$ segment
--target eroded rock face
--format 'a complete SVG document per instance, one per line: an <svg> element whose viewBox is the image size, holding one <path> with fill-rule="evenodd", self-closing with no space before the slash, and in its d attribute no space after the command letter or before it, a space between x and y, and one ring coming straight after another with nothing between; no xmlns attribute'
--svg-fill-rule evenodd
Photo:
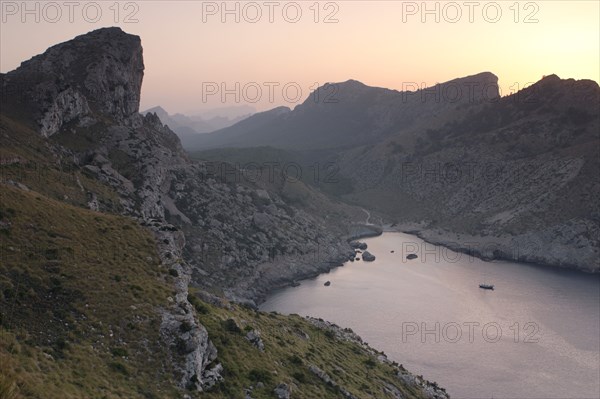
<svg viewBox="0 0 600 399"><path fill-rule="evenodd" d="M162 265L175 273L173 297L158 311L162 318L160 330L163 341L171 350L173 367L178 375L181 388L201 391L212 386L221 379L222 366L217 362L217 350L210 340L206 329L197 320L194 309L188 300L188 289L192 272L191 266L183 259L185 236L179 229L167 222L165 215L177 213L163 193L171 184L171 171L189 165L176 135L163 125L155 114L143 117L138 113L144 66L140 38L123 32L118 28L107 28L94 31L53 47L24 63L16 70L2 76L3 100L7 99L4 94L11 93L9 106L14 110L29 113L37 123L40 134L47 137L67 129L75 134L87 134L90 148L74 150L57 146L57 150L70 157L88 175L112 187L118 194L122 213L136 218L155 234ZM90 192L90 209L106 211L106 205L98 202L95 193Z"/></svg>
<svg viewBox="0 0 600 399"><path fill-rule="evenodd" d="M64 158L71 159L86 175L110 186L118 195L118 211L139 220L141 224L152 230L156 238L162 266L173 278L174 294L159 310L162 320L160 328L162 338L171 351L171 360L182 388L202 391L221 379L217 352L206 330L197 320L194 308L188 300L188 285L220 290L232 298L251 305L273 288L328 270L353 254L344 237L329 231L330 225L310 213L289 205L276 193L256 182L240 181L223 181L213 174L209 164L189 161L176 135L162 123L156 114L138 115L138 109L143 71L142 48L138 37L125 34L117 27L92 32L51 48L43 54L24 63L17 70L1 76L3 88L23 87L10 104L32 114L42 136L57 135L63 145L58 145L52 137L49 141ZM115 212L115 207L96 200L95 193L89 191L90 209ZM69 135L86 134L86 148L70 144ZM253 337L258 349L262 347L260 337Z"/></svg>
<svg viewBox="0 0 600 399"><path fill-rule="evenodd" d="M181 232L174 229L172 225L167 225L155 219L149 227L153 230L157 238L162 264L176 271L177 277L175 281L175 296L170 304L161 310L162 322L160 327L162 339L172 350L176 368L181 373L180 386L185 389L202 391L211 387L222 379L221 375L222 365L217 362L217 349L210 340L206 328L197 322L194 309L188 300L188 289L191 273L189 266L185 262L180 261L182 248L185 244L185 238ZM184 359L177 362L177 358Z"/></svg>
<svg viewBox="0 0 600 399"><path fill-rule="evenodd" d="M599 164L600 88L595 81L562 79L552 75L519 92L474 108L462 119L458 109L451 119L433 123L435 116L420 119L427 123L417 130L406 129L388 140L346 152L339 159L340 173L352 179L356 191L347 198L372 207L388 214L405 226L401 230L417 232L426 240L491 258L513 261L523 261L600 272L599 203L590 199L600 196Z"/></svg>
<svg viewBox="0 0 600 399"><path fill-rule="evenodd" d="M120 123L133 126L140 125L139 108L140 94L144 68L141 41L139 37L127 34L119 28L103 28L51 47L44 53L22 63L19 68L3 76L2 88L5 95L17 100L36 120L40 133L45 136L51 136L71 122L81 125L91 125L97 116L104 114Z"/></svg>

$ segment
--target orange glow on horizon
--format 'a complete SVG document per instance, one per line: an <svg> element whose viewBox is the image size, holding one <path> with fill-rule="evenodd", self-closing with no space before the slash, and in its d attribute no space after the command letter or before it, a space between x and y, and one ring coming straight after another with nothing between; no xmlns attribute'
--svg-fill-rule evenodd
<svg viewBox="0 0 600 399"><path fill-rule="evenodd" d="M35 23L35 15L8 8L5 4L22 3L2 1L3 20L0 28L1 70L6 72L52 45L100 27L117 25L127 32L141 36L146 66L141 109L161 105L170 112L192 113L202 109L247 103L261 111L281 105L294 106L306 98L315 85L356 79L368 85L400 90L408 82L430 85L489 70L498 76L503 96L546 75L555 74L563 78L600 80L600 5L595 1L479 2L480 6L470 9L457 1L458 9L449 2L427 2L427 9L421 9L421 2L356 1L322 2L300 2L301 17L294 23L296 9L284 1L272 10L264 7L250 8L247 2L228 2L230 10L219 10L221 2L158 1L146 2L120 2L117 10L112 2L101 2L101 19L91 23L75 8L71 23L67 10L63 10L62 18L53 24L44 19L57 17L51 10L39 10L40 23ZM212 82L235 94L206 96L206 86ZM256 88L262 89L256 102L244 101L257 99ZM269 87L274 87L273 96L269 96Z"/></svg>

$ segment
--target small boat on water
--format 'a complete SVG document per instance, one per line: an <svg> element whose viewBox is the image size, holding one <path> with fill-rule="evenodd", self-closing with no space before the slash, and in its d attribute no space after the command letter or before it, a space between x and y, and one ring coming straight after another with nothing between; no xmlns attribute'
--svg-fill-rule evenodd
<svg viewBox="0 0 600 399"><path fill-rule="evenodd" d="M494 290L494 285L488 284L479 284L479 288L489 290Z"/></svg>

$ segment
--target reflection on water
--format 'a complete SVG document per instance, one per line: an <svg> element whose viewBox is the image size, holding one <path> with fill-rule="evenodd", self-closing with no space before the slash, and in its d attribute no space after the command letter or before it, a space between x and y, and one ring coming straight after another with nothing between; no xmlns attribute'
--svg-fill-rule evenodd
<svg viewBox="0 0 600 399"><path fill-rule="evenodd" d="M400 233L386 233L382 236L363 240L377 259L373 263L353 262L313 280L302 281L301 286L283 290L274 294L260 308L264 310L320 317L351 328L372 345L414 372L439 383L455 398L600 398L600 276L509 262L487 262L425 243L416 237ZM406 251L412 244L421 255L417 260L405 260ZM477 286L484 281L495 285L495 291L482 290ZM331 286L323 286L329 279Z"/></svg>

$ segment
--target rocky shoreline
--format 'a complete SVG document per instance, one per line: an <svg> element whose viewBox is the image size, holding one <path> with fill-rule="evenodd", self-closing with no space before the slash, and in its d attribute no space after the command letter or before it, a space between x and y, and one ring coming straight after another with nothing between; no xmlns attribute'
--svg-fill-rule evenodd
<svg viewBox="0 0 600 399"><path fill-rule="evenodd" d="M57 45L0 78L2 86L10 90L23 86L21 102L27 104L28 114L14 114L31 122L52 152L58 165L64 164L74 168L114 195L110 201L102 199L102 191L94 186L86 193L89 208L96 212L115 213L135 219L154 235L165 281L172 283L172 291L160 308L154 309L161 320L159 328L162 343L169 349L169 357L165 361L174 372L179 388L199 392L209 389L225 378L217 350L190 299L190 287L225 294L228 298L254 306L272 290L329 271L355 256L349 241L382 234L382 229L371 225L353 224L353 215L341 211L343 206L321 197L313 206L292 206L287 198L262 181L228 181L217 176L208 162L192 162L182 148L179 139L155 114L139 115L139 100L144 68L140 38L125 33L118 28L104 28ZM61 102L49 103L48 99L60 95ZM87 67L91 57L102 61ZM84 137L85 145L74 139ZM87 71L79 75L72 71ZM306 194L310 189L301 187Z"/></svg>
<svg viewBox="0 0 600 399"><path fill-rule="evenodd" d="M342 267L346 261L354 260L356 254L350 243L363 238L380 236L384 230L378 226L358 224L354 224L349 227L349 233L339 239L339 243L334 247L330 246L328 249L336 253L329 253L327 259L311 263L309 258L315 254L295 257L283 257L268 266L271 273L265 273L264 269L257 270L257 276L249 280L249 284L226 291L225 296L230 300L255 308L265 301L267 297L275 291L299 285L299 281L315 278L322 274L326 274L338 267ZM276 273L271 272L276 269Z"/></svg>
<svg viewBox="0 0 600 399"><path fill-rule="evenodd" d="M384 231L381 227L374 225L359 224L355 224L350 227L350 231L346 239L348 242L365 238L380 236Z"/></svg>
<svg viewBox="0 0 600 399"><path fill-rule="evenodd" d="M514 236L510 235L496 236L476 236L451 232L443 229L423 228L416 224L390 225L383 227L384 232L400 232L413 235L428 243L441 246L456 252L476 257L485 261L504 261L531 264L546 267L561 268L595 274L600 272L600 262L591 248L588 247L589 254L586 258L590 261L585 264L577 263L571 259L577 259L573 251L563 247L556 248L557 244L551 244L543 241L543 237L535 236ZM580 248L584 252L587 248Z"/></svg>

